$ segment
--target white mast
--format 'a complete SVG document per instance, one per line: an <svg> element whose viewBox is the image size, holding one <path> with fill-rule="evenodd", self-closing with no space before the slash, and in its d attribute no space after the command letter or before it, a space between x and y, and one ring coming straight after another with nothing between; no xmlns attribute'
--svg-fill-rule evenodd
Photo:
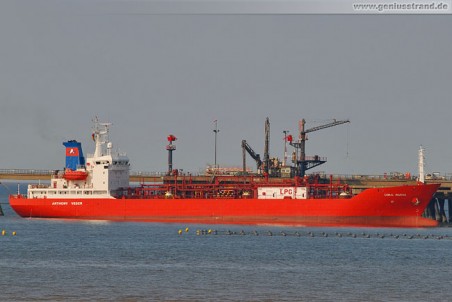
<svg viewBox="0 0 452 302"><path fill-rule="evenodd" d="M93 138L95 141L96 145L94 155L95 159L97 157L101 157L108 154L109 155L105 150L105 146L107 143L109 148L109 152L112 146L108 144L109 142L109 127L112 123L100 123L96 117L94 121L94 127Z"/></svg>
<svg viewBox="0 0 452 302"><path fill-rule="evenodd" d="M425 167L424 159L425 159L424 153L424 149L421 144L419 151L418 152L418 160L419 178L419 182L424 183L425 181L424 167Z"/></svg>

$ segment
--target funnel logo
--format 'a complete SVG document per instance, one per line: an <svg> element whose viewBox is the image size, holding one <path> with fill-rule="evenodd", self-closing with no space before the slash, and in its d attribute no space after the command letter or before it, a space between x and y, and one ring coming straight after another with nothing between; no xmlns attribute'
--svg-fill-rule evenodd
<svg viewBox="0 0 452 302"><path fill-rule="evenodd" d="M79 152L78 148L77 148L70 147L66 148L66 156L72 157L73 156L79 156Z"/></svg>

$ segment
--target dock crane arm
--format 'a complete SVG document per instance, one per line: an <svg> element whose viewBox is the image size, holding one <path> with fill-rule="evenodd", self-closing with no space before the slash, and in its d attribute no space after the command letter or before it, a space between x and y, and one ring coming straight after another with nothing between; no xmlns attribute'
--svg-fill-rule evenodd
<svg viewBox="0 0 452 302"><path fill-rule="evenodd" d="M335 119L330 123L318 126L305 130L304 127L306 122L305 119L300 120L299 139L298 143L291 144L300 150L300 155L299 159L297 163L298 169L298 175L302 177L304 176L307 169L307 164L305 150L305 145L307 138L306 134L312 132L331 127L351 122L347 120L338 121Z"/></svg>
<svg viewBox="0 0 452 302"><path fill-rule="evenodd" d="M301 134L306 133L317 131L323 129L335 126L351 122L348 120L338 121L335 119L334 118L333 122L326 124L314 127L303 131L303 129L300 130ZM305 121L303 118L302 123L303 127L301 128L304 128Z"/></svg>

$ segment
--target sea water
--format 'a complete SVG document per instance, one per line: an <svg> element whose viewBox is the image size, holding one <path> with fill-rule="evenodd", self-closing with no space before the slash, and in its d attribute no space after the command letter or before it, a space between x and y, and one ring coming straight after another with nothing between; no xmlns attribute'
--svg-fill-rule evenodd
<svg viewBox="0 0 452 302"><path fill-rule="evenodd" d="M8 205L6 189L0 188L0 202L6 216L0 218L0 229L6 232L0 239L0 301L89 301L339 301L452 301L452 228L415 229L361 228L297 228L266 226L191 225L181 224L125 223L115 222L26 219L18 217Z"/></svg>

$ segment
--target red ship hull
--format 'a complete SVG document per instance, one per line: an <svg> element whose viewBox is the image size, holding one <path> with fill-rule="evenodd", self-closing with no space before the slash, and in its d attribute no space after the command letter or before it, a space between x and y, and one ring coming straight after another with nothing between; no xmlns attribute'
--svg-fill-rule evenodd
<svg viewBox="0 0 452 302"><path fill-rule="evenodd" d="M437 225L436 221L421 216L440 184L433 184L425 185L416 185L368 189L351 198L274 199L241 198L183 199L172 199L154 198L150 199L108 198L103 199L85 198L76 199L52 198L38 198L28 199L20 195L10 196L10 205L21 217L97 220L165 222L181 223L218 224L282 225L299 226L364 226L387 227L433 227Z"/></svg>

